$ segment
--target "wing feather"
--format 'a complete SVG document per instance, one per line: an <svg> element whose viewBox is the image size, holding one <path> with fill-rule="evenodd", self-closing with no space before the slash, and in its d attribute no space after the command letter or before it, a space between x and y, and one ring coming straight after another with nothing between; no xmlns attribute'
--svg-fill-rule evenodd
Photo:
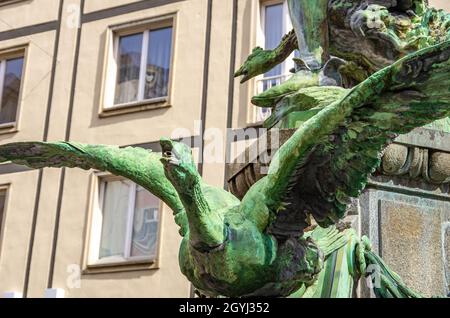
<svg viewBox="0 0 450 318"><path fill-rule="evenodd" d="M165 202L175 213L177 222L182 228L180 232L184 233L186 229L186 218L184 208L175 189L165 175L163 166L160 160L160 155L142 148L134 147L120 148L116 146L98 145L90 145L72 142L58 142L54 143L36 142L23 142L21 143L13 143L0 146L0 162L9 161L36 169L47 167L58 167L79 168L87 170L92 169L111 172L116 175L125 177L145 188Z"/></svg>
<svg viewBox="0 0 450 318"><path fill-rule="evenodd" d="M298 227L297 235L302 235L307 214L311 213L319 224L326 226L336 222L345 216L346 206L351 197L357 197L366 186L370 174L374 172L380 164L383 150L400 134L407 133L414 129L450 115L450 40L438 45L421 50L402 59L390 66L376 73L350 91L345 97L328 106L302 125L278 151L266 177L265 190L271 198L268 207L276 216L269 226L269 231L276 229L276 235L280 236L286 228L285 235L291 237L293 225L288 223L296 218L292 215L286 218L286 214L295 214L301 221ZM288 207L280 211L276 208L279 201Z"/></svg>

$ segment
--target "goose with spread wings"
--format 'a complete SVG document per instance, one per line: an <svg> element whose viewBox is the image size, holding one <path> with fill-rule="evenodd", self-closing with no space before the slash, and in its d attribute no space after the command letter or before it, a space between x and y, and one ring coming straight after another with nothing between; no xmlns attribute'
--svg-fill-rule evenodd
<svg viewBox="0 0 450 318"><path fill-rule="evenodd" d="M364 188L370 175L379 165L383 149L397 136L436 120L450 115L450 40L412 54L377 72L343 96L339 96L310 119L303 123L274 156L267 175L252 186L241 201L225 190L207 185L198 173L189 146L167 139L161 139L162 155L142 149L88 145L71 142L48 143L38 142L13 143L0 146L0 159L35 168L50 167L75 167L107 171L127 178L141 185L164 201L174 212L183 236L179 257L181 270L197 289L208 296L288 296L303 286L313 284L327 256L322 244L304 233L309 214L324 228L343 219L349 198L358 196Z"/></svg>

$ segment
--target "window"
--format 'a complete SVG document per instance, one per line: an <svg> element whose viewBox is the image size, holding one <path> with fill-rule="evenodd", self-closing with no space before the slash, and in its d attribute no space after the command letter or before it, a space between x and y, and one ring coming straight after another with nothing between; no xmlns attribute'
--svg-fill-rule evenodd
<svg viewBox="0 0 450 318"><path fill-rule="evenodd" d="M107 87L105 105L105 109L127 106L131 106L144 103L162 103L167 102L169 98L172 57L173 28L170 20L163 22L156 22L144 28L134 28L130 30L116 30L113 35L113 52L112 61L108 75L110 83Z"/></svg>
<svg viewBox="0 0 450 318"><path fill-rule="evenodd" d="M263 6L264 35L264 49L272 49L276 48L279 44L282 38L285 33L284 22L285 9L283 3L276 4L268 5ZM264 73L264 78L272 78L281 76L284 72L283 67L285 65L281 64L276 66L271 70L265 74ZM269 83L273 83L273 80L268 80L264 82L264 90L268 89Z"/></svg>
<svg viewBox="0 0 450 318"><path fill-rule="evenodd" d="M20 90L21 86L24 60L23 56L15 56L0 61L0 127L10 125L16 121L17 111L19 103Z"/></svg>
<svg viewBox="0 0 450 318"><path fill-rule="evenodd" d="M93 218L91 228L91 240L88 265L119 265L131 262L153 262L157 259L159 230L160 200L143 188L130 181L114 177L105 177L100 179L98 191L94 205Z"/></svg>
<svg viewBox="0 0 450 318"><path fill-rule="evenodd" d="M0 187L0 241L2 237L3 222L4 223L5 208L7 193L7 188L3 187Z"/></svg>
<svg viewBox="0 0 450 318"><path fill-rule="evenodd" d="M265 49L273 49L277 47L281 41L283 36L291 30L292 26L289 15L287 0L283 1L262 1L260 8L260 25L258 37L258 45L263 47ZM291 75L289 72L294 66L292 59L292 57L256 79L256 94L259 94L272 87L280 84L286 80ZM257 107L256 122L264 121L270 114L270 109Z"/></svg>
<svg viewBox="0 0 450 318"><path fill-rule="evenodd" d="M12 4L23 1L26 1L24 0L0 0L0 7L3 6L9 5Z"/></svg>
<svg viewBox="0 0 450 318"><path fill-rule="evenodd" d="M6 189L0 189L0 229L1 229L3 218L4 211L6 198Z"/></svg>

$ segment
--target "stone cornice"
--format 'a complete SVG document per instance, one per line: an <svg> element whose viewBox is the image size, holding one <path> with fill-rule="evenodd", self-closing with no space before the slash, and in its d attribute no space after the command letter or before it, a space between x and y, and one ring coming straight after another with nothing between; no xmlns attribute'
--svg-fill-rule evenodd
<svg viewBox="0 0 450 318"><path fill-rule="evenodd" d="M382 163L378 171L379 174L387 176L399 176L406 178L417 180L421 180L433 185L440 185L450 183L450 134L435 130L420 128L408 134L398 137L393 144L386 148L382 159ZM231 192L240 198L242 198L250 187L264 175L264 170L258 159L255 163L248 163L245 158L249 158L249 153L252 148L261 156L260 149L255 150L256 143L249 147L237 162L228 166L228 184ZM279 131L278 137L281 145L290 137L295 130L293 128ZM271 131L269 131L269 138L270 140ZM271 148L269 152L274 151ZM268 145L272 144L268 141Z"/></svg>
<svg viewBox="0 0 450 318"><path fill-rule="evenodd" d="M397 143L406 145L410 146L414 146L442 151L446 152L450 152L450 133L448 133L436 130L424 128L418 128L411 132L411 133L399 136L395 141Z"/></svg>

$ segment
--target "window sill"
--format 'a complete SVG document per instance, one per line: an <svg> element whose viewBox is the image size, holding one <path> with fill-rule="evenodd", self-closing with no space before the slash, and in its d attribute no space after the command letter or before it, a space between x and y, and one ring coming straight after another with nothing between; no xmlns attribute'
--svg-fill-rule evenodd
<svg viewBox="0 0 450 318"><path fill-rule="evenodd" d="M246 128L256 128L256 129L260 128L264 128L264 126L263 126L265 121L264 120L262 121L257 121L251 122L247 122L247 124Z"/></svg>
<svg viewBox="0 0 450 318"><path fill-rule="evenodd" d="M103 118L108 117L126 114L156 109L167 108L172 106L167 98L161 98L163 99L148 100L144 101L118 105L110 107L104 107L99 114L99 117Z"/></svg>
<svg viewBox="0 0 450 318"><path fill-rule="evenodd" d="M88 274L86 275L93 274L112 273L121 272L136 271L151 270L155 270L159 269L159 264L158 260L131 260L129 261L118 262L112 263L103 263L87 265L85 267L83 270L83 274Z"/></svg>
<svg viewBox="0 0 450 318"><path fill-rule="evenodd" d="M4 134L8 134L17 132L18 131L17 126L18 125L14 122L10 123L8 123L0 124L0 135Z"/></svg>
<svg viewBox="0 0 450 318"><path fill-rule="evenodd" d="M5 1L0 3L0 7L2 7L10 5L21 2L24 2L28 0L11 0L9 1Z"/></svg>

